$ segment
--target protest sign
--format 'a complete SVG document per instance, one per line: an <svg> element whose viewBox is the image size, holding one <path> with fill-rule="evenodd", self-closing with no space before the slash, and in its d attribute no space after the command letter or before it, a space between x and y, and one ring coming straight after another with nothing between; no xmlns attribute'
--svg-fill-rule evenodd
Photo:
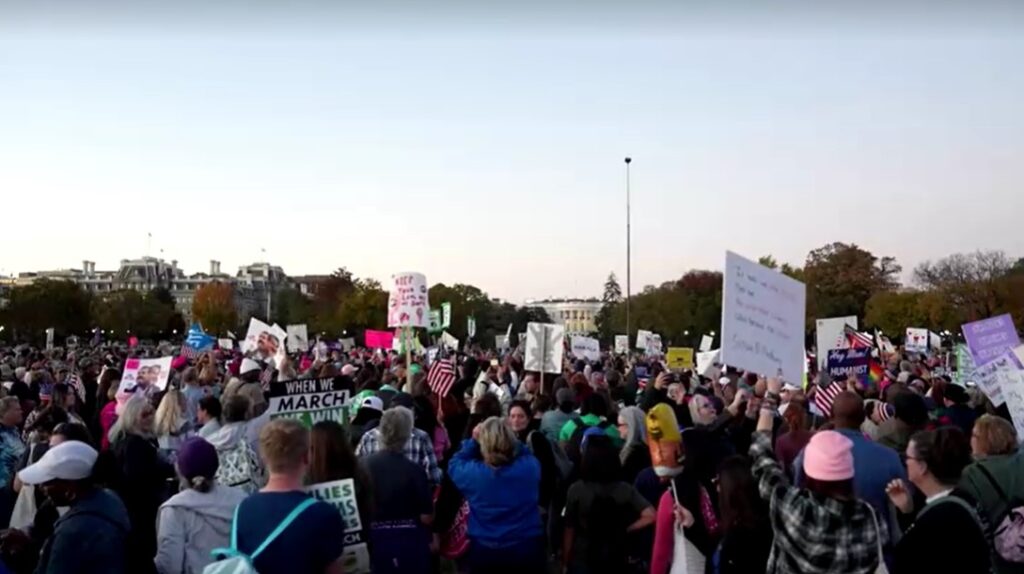
<svg viewBox="0 0 1024 574"><path fill-rule="evenodd" d="M269 406L268 410L270 419L289 418L298 420L309 429L317 422L327 420L336 422L344 426L348 421L348 405L353 393L352 380L346 377L325 377L271 382L269 392Z"/></svg>
<svg viewBox="0 0 1024 574"><path fill-rule="evenodd" d="M797 384L801 381L805 357L804 334L806 291L804 284L776 271L760 265L731 252L727 252L724 276L721 349L721 361L730 365L768 377L780 376L785 381Z"/></svg>
<svg viewBox="0 0 1024 574"><path fill-rule="evenodd" d="M696 370L701 375L713 379L717 379L719 369L715 366L720 363L720 350L709 350L711 351L697 353L696 360Z"/></svg>
<svg viewBox="0 0 1024 574"><path fill-rule="evenodd" d="M530 323L527 326L527 331L524 368L529 371L560 374L562 370L565 331L564 326L556 324Z"/></svg>
<svg viewBox="0 0 1024 574"><path fill-rule="evenodd" d="M935 352L941 351L942 344L941 341L941 337L937 334L933 332L929 331L929 347L930 351Z"/></svg>
<svg viewBox="0 0 1024 574"><path fill-rule="evenodd" d="M287 337L287 348L289 352L306 352L309 348L309 341L307 327L305 324L299 324L297 325L289 325L286 327Z"/></svg>
<svg viewBox="0 0 1024 574"><path fill-rule="evenodd" d="M1008 314L998 316L962 325L962 331L968 347L976 364L983 365L1001 355L1008 350L1012 350L1020 345L1020 340L1013 322L1012 317Z"/></svg>
<svg viewBox="0 0 1024 574"><path fill-rule="evenodd" d="M591 361L600 361L600 348L598 340L593 338L581 336L571 336L571 351L572 355L578 358L584 358Z"/></svg>
<svg viewBox="0 0 1024 574"><path fill-rule="evenodd" d="M646 351L647 355L660 355L663 351L663 345L661 335L653 332L648 339L648 345Z"/></svg>
<svg viewBox="0 0 1024 574"><path fill-rule="evenodd" d="M440 339L441 344L453 350L459 350L460 341L446 331L442 335Z"/></svg>
<svg viewBox="0 0 1024 574"><path fill-rule="evenodd" d="M46 341L45 346L46 351L51 351L54 349L54 345L55 329L51 327L45 330Z"/></svg>
<svg viewBox="0 0 1024 574"><path fill-rule="evenodd" d="M366 330L364 336L366 348L375 349L391 349L393 346L394 333L389 331L384 331Z"/></svg>
<svg viewBox="0 0 1024 574"><path fill-rule="evenodd" d="M173 357L168 356L154 359L146 359L130 358L126 360L119 387L120 391L131 392L134 388L136 392L146 392L153 388L160 390L166 389L170 376Z"/></svg>
<svg viewBox="0 0 1024 574"><path fill-rule="evenodd" d="M956 373L953 381L960 386L966 386L966 383L970 380L976 368L973 358L966 344L958 344L955 349L956 365Z"/></svg>
<svg viewBox="0 0 1024 574"><path fill-rule="evenodd" d="M699 351L702 352L706 352L710 351L713 344L713 337L708 335L703 335L700 342Z"/></svg>
<svg viewBox="0 0 1024 574"><path fill-rule="evenodd" d="M441 327L445 329L450 328L451 324L452 312L452 307L450 302L444 302L441 306L442 317L441 322Z"/></svg>
<svg viewBox="0 0 1024 574"><path fill-rule="evenodd" d="M287 335L286 331L277 325L271 326L255 318L251 318L246 337L240 346L243 353L255 352L258 359L272 362L275 366L280 365L285 356L285 342Z"/></svg>
<svg viewBox="0 0 1024 574"><path fill-rule="evenodd" d="M507 349L509 345L508 341L508 337L504 335L495 335L495 348L498 350L502 350Z"/></svg>
<svg viewBox="0 0 1024 574"><path fill-rule="evenodd" d="M1024 345L1020 345L1014 349L1014 353L1017 358L1018 362L1022 365L1024 365Z"/></svg>
<svg viewBox="0 0 1024 574"><path fill-rule="evenodd" d="M832 349L827 352L827 367L830 380L845 379L852 375L856 376L860 386L867 389L871 383L869 376L870 356L870 349L862 348L857 349L850 348L846 349Z"/></svg>
<svg viewBox="0 0 1024 574"><path fill-rule="evenodd" d="M355 338L344 338L339 340L339 343L343 351L350 352L355 346Z"/></svg>
<svg viewBox="0 0 1024 574"><path fill-rule="evenodd" d="M653 333L651 331L643 330L638 330L636 337L636 349L641 350L646 352L650 344L650 340L653 336Z"/></svg>
<svg viewBox="0 0 1024 574"><path fill-rule="evenodd" d="M854 316L839 317L816 319L816 341L818 368L819 372L826 369L828 352L833 349L844 349L849 347L845 332L845 326L848 325L854 329L858 329L858 318Z"/></svg>
<svg viewBox="0 0 1024 574"><path fill-rule="evenodd" d="M471 317L467 317L467 337L471 338L475 337L476 333L476 322L474 317L470 316Z"/></svg>
<svg viewBox="0 0 1024 574"><path fill-rule="evenodd" d="M234 347L234 340L227 338L218 339L218 347L223 350L231 351Z"/></svg>
<svg viewBox="0 0 1024 574"><path fill-rule="evenodd" d="M1007 351L985 364L976 367L972 379L990 399L995 406L1000 406L1006 401L1003 395L1004 389L1020 383L1019 367L1012 351Z"/></svg>
<svg viewBox="0 0 1024 574"><path fill-rule="evenodd" d="M428 317L428 326L427 328L429 333L437 333L442 330L441 319L441 311L437 309L430 309Z"/></svg>
<svg viewBox="0 0 1024 574"><path fill-rule="evenodd" d="M669 347L666 354L666 358L667 366L671 369L675 369L680 370L692 368L694 365L694 351L692 348L674 347Z"/></svg>
<svg viewBox="0 0 1024 574"><path fill-rule="evenodd" d="M615 335L614 349L617 354L627 354L629 351L629 339L628 335Z"/></svg>
<svg viewBox="0 0 1024 574"><path fill-rule="evenodd" d="M364 529L359 512L354 479L350 478L331 482L314 484L306 487L305 491L314 497L335 507L341 515L345 526L342 557L343 569L345 573L370 574L370 561Z"/></svg>
<svg viewBox="0 0 1024 574"><path fill-rule="evenodd" d="M388 327L414 327L427 328L429 324L429 312L428 291L425 276L420 273L405 272L392 275L392 287L389 293L388 310Z"/></svg>
<svg viewBox="0 0 1024 574"><path fill-rule="evenodd" d="M929 333L927 329L923 328L906 328L904 348L909 352L926 353L928 349Z"/></svg>

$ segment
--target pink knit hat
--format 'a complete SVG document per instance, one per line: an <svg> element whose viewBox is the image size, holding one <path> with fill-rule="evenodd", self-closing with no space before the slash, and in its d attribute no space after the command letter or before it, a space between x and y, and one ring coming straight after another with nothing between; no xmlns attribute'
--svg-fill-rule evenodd
<svg viewBox="0 0 1024 574"><path fill-rule="evenodd" d="M804 452L804 473L811 478L823 481L840 481L854 478L854 461L852 452L853 442L836 431L820 431L813 435Z"/></svg>

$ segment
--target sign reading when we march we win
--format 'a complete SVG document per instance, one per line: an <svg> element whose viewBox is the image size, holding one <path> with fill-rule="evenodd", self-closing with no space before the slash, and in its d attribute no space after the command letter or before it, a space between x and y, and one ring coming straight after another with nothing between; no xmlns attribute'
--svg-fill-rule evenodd
<svg viewBox="0 0 1024 574"><path fill-rule="evenodd" d="M271 419L284 418L292 418L298 420L308 428L318 422L327 420L346 425L348 421L349 405L353 392L353 382L347 377L327 377L273 382L270 384L269 413Z"/></svg>

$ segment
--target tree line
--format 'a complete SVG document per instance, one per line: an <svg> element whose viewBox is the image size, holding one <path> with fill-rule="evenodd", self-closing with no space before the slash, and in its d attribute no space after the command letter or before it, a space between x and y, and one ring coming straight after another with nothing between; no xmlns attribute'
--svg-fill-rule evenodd
<svg viewBox="0 0 1024 574"><path fill-rule="evenodd" d="M880 329L899 339L906 327L924 327L934 331L958 332L962 323L1004 313L1024 318L1024 258L1014 260L999 250L956 254L917 265L907 286L901 282L902 267L892 257L878 256L854 244L833 243L811 251L801 266L781 263L768 254L758 262L807 284L807 335L811 338L816 318L855 315L863 329ZM129 332L141 338L167 338L184 333L186 319L174 308L174 299L166 289L89 294L71 282L41 280L27 286L12 288L7 306L0 310L0 338L39 341L47 328L54 327L58 336L87 335L96 327L122 338ZM359 278L343 267L315 285L308 296L289 286L272 294L271 321L282 325L306 323L311 336L360 337L365 329L386 329L388 291L375 279ZM722 272L691 269L675 280L642 288L631 300L631 338L638 329L652 330L675 346L696 346L702 336L719 330L722 302ZM453 307L449 333L462 341L467 341L467 317L475 317L476 339L488 347L512 325L512 345L530 321L551 321L542 308L518 306L494 299L475 285L438 283L429 288L429 299L434 308L447 301ZM249 317L239 317L232 284L213 282L195 292L191 313L209 333L222 336L230 329L240 335ZM613 272L605 283L596 334L609 347L617 334L626 334L626 309L623 292Z"/></svg>

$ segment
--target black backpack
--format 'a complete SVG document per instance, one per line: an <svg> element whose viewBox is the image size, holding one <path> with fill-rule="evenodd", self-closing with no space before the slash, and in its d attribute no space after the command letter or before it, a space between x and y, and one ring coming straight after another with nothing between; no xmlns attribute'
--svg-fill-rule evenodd
<svg viewBox="0 0 1024 574"><path fill-rule="evenodd" d="M588 425L579 417L573 417L572 420L575 424L575 429L566 446L566 453L575 468L578 469L580 465L582 454L581 446L584 433L593 426L605 430L611 426L611 423L605 420L600 421L597 425Z"/></svg>
<svg viewBox="0 0 1024 574"><path fill-rule="evenodd" d="M620 574L628 571L628 538L625 530L636 518L628 507L616 501L612 494L603 492L595 495L590 507L589 516L586 517L587 525L587 547L585 559L589 574Z"/></svg>

